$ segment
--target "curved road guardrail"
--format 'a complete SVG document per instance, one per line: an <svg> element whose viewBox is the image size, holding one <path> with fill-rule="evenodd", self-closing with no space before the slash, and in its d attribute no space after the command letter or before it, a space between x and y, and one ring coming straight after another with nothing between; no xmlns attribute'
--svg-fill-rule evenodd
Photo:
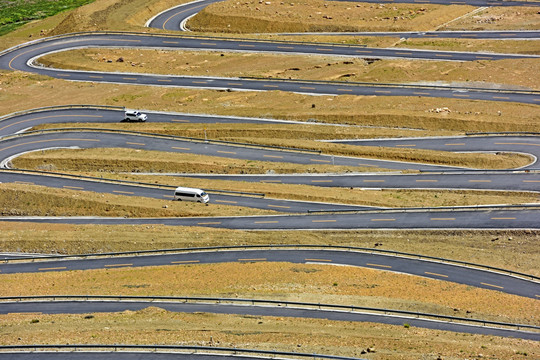
<svg viewBox="0 0 540 360"><path fill-rule="evenodd" d="M466 326L468 325L530 331L530 335L540 340L540 326L525 324L520 324L479 319L419 312L403 310L333 304L257 299L235 298L201 297L146 296L86 295L47 295L43 296L28 296L0 297L0 303L4 305L4 309L8 305L27 306L42 313L48 313L48 309L39 307L40 303L52 304L56 303L79 302L95 304L97 300L105 303L124 304L128 305L133 302L142 302L142 306L162 306L168 303L191 304L230 305L256 307L291 308L297 310L324 311L328 312L367 313L378 315L387 315L412 318L420 320L434 320L461 324ZM64 313L71 313L67 308ZM101 312L109 312L106 308Z"/></svg>
<svg viewBox="0 0 540 360"><path fill-rule="evenodd" d="M294 359L315 359L346 360L363 360L358 358L319 354L309 354L293 352L286 352L271 350L265 350L204 346L182 345L146 345L124 344L64 344L50 345L36 344L34 345L0 345L0 352L5 352L9 350L16 350L18 351L25 350L34 352L46 350L67 350L79 352L84 349L93 352L101 350L111 352L109 351L119 352L128 350L140 352L141 351L153 352L164 351L172 351L184 353L187 351L198 353L209 353L230 355L228 357L246 356L251 355L251 357L262 358L281 356Z"/></svg>

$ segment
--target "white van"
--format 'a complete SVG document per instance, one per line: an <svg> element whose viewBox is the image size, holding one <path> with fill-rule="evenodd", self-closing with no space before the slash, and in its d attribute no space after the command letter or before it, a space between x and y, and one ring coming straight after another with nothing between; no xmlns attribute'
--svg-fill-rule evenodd
<svg viewBox="0 0 540 360"><path fill-rule="evenodd" d="M194 188L179 187L175 189L174 196L174 200L183 201L191 201L195 202L208 203L209 199L209 195L202 190Z"/></svg>
<svg viewBox="0 0 540 360"><path fill-rule="evenodd" d="M122 121L127 122L145 122L147 119L147 115L136 110L126 110L125 113L124 120Z"/></svg>

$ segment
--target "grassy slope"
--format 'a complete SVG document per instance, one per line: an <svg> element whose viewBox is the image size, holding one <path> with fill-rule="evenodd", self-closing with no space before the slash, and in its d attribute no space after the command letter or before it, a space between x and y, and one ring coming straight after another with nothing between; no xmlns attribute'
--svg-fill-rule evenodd
<svg viewBox="0 0 540 360"><path fill-rule="evenodd" d="M181 52L171 51L111 49L89 49L63 52L49 55L39 59L40 63L48 67L82 70L169 74L194 76L253 77L266 77L354 82L396 83L418 83L427 82L475 87L485 87L529 89L538 89L539 85L534 76L540 72L540 61L534 59L464 62L386 60L370 62L361 59L325 56L273 55L214 52ZM402 46L407 46L410 42L403 42ZM424 43L436 42L423 40Z"/></svg>
<svg viewBox="0 0 540 360"><path fill-rule="evenodd" d="M367 324L347 324L322 321L277 319L257 319L255 325L245 318L229 316L167 314L155 309L140 312L96 316L97 321L81 330L79 316L40 316L40 324L29 324L36 315L9 315L1 317L0 341L4 343L61 341L66 342L121 342L174 343L179 342L205 344L210 336L226 345L297 350L299 343L306 352L332 353L360 357L359 350L375 344L378 353L367 355L374 359L399 359L441 355L446 358L476 357L481 353L501 358L525 358L522 353L539 354L538 344L524 341L461 335ZM431 131L501 130L506 129L521 130L538 129L538 107L516 104L499 104L456 100L395 98L311 97L279 93L259 94L216 93L208 91L156 89L94 84L77 84L30 75L3 73L0 88L1 112L6 113L42 105L92 102L153 109L296 118L316 118L321 120L369 125L424 128ZM373 240L380 239L390 248L437 254L444 252L454 257L488 263L498 263L530 272L537 272L537 234L493 233L421 233L414 235L407 233L366 232L364 237L357 233L325 233L319 236L307 233L281 234L263 234L256 240L252 234L197 230L195 234L173 228L153 227L80 227L40 225L39 229L28 225L1 224L2 248L11 249L21 246L29 250L37 243L50 245L50 251L82 252L86 249L105 250L112 247L111 241L133 249L195 244L201 241L224 243L235 241L261 242L292 241L317 242L343 242L372 244ZM0 37L0 46L6 47L41 35L83 30L109 29L140 30L139 24L162 9L176 5L177 1L126 1L98 0L95 4L79 9L68 16L62 15L24 27L8 38ZM96 273L95 289L98 293L107 280L132 272L127 270ZM72 280L61 280L55 290L62 292L78 291L76 275ZM453 110L451 115L432 114L427 110L448 105ZM38 281L43 273L32 278L8 278L11 284ZM142 284L130 281L113 291L124 292ZM332 278L339 278L338 285L347 279L347 273L338 268ZM398 306L400 302L388 294L381 299ZM245 267L231 268L231 274L237 272L258 274L254 271L245 271ZM50 274L52 283L57 276L71 278L74 274ZM198 283L185 291L198 292L202 290ZM508 304L514 301L503 301L502 308L509 312ZM146 293L152 293L152 286L140 288ZM502 108L503 118L493 116ZM219 268L212 268L210 272L214 278ZM263 281L264 286L272 288L272 282ZM51 88L58 97L51 101ZM473 304L463 300L463 309ZM310 267L299 267L301 273ZM489 294L478 299L490 299ZM190 272L192 268L178 268ZM248 236L240 241L237 236ZM429 306L429 301L419 306Z"/></svg>

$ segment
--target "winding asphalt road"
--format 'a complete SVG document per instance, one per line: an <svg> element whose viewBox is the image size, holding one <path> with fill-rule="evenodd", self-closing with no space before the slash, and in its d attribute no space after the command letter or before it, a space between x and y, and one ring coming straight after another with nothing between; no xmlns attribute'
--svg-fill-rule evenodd
<svg viewBox="0 0 540 360"><path fill-rule="evenodd" d="M33 261L13 261L5 263L0 263L0 273L5 274L60 271L69 271L126 267L164 266L169 265L225 263L236 262L243 263L266 262L284 262L306 264L314 263L318 264L355 266L400 273L404 273L478 287L536 299L540 298L540 283L538 282L500 272L489 271L477 268L456 265L439 261L387 255L374 252L365 252L350 250L307 249L284 249L226 250L202 251L165 254L110 257L104 257L72 259L45 259Z"/></svg>
<svg viewBox="0 0 540 360"><path fill-rule="evenodd" d="M538 219L540 214L539 210L499 210L477 211L462 210L433 212L419 211L393 212L389 211L375 211L344 215L278 216L270 217L190 219L85 219L78 218L60 219L30 219L30 221L90 223L165 223L178 225L195 224L199 226L209 226L237 228L251 228L246 225L252 222L252 228L257 229L340 228L379 228L373 224L393 222L397 227L410 228L490 228L539 228ZM120 46L137 42L137 46L166 47L171 43L180 44L176 40L185 41L184 37L172 40L171 37L153 37L142 35L117 35L93 34L75 38L54 39L36 43L4 54L0 58L0 66L25 71L30 71L73 80L150 84L162 86L179 86L217 88L235 88L245 90L263 90L276 89L292 91L299 82L278 82L250 81L232 84L230 79L190 78L180 77L173 78L152 75L91 73L45 69L27 66L43 51L60 51L70 47L103 46ZM106 147L124 140L124 145L146 146L146 143L131 144L142 137L129 138L133 135L100 134L99 138L93 137L96 133L82 133L77 134L76 143L86 142L95 143L104 141ZM356 93L360 86L326 84L322 85L309 83L310 89L302 88L296 92L327 94ZM469 98L484 98L479 95L491 94L491 98L483 99L540 103L540 98L536 95L516 93L498 93L496 98L491 92L479 91L471 91ZM56 139L50 133L30 135L32 140L44 143L69 142L74 140L66 137L64 133L55 133ZM270 51L255 48L262 42L252 43L248 41L238 44L231 41L226 45L237 46L232 51L244 51L243 46L256 51ZM498 290L510 291L518 283L513 279L506 286L482 282L483 287ZM24 149L29 143L15 143L13 139L7 139L2 150L7 154L11 148ZM338 53L323 46L313 47L309 50L320 54ZM439 53L434 57L465 61L454 53ZM384 91L374 91L380 95L397 95L392 87L386 87ZM451 93L438 90L422 96L451 96ZM189 39L194 49L205 45L199 39ZM373 268L388 269L397 265L392 261L393 265L371 264ZM301 48L274 50L281 52L302 52ZM411 56L406 54L393 53L373 56ZM445 278L451 276L440 273L432 273L435 278ZM538 285L534 283L534 295L527 296L538 298ZM304 263L308 260L325 263L325 259L303 259ZM346 158L334 157L331 161L346 161ZM18 220L28 221L29 219L5 218L9 221ZM421 52L413 51L416 56L427 56ZM262 45L271 47L276 45L268 42ZM62 270L58 269L37 269L39 271ZM362 52L356 48L354 57ZM463 328L454 331L470 332ZM538 334L533 334L534 339L538 341ZM258 261L263 258L256 258L248 261ZM486 280L486 274L482 274L482 280ZM26 140L29 137L23 136L19 138ZM525 286L518 286L521 292ZM335 86L346 87L340 90ZM116 266L129 266L124 263ZM351 314L346 313L348 321ZM5 273L3 264L1 272ZM156 145L152 139L152 146Z"/></svg>
<svg viewBox="0 0 540 360"><path fill-rule="evenodd" d="M229 145L193 140L135 134L111 133L99 131L53 132L46 131L21 135L14 137L6 137L9 132L19 132L37 124L73 121L98 122L106 123L117 122L122 113L118 110L85 108L81 109L59 109L34 112L6 118L0 122L0 136L5 136L0 141L0 163L24 153L52 147L103 148L127 148L218 156L273 162L285 162L301 164L331 164L358 167L382 167L396 170L415 169L429 172L421 174L386 174L298 175L183 175L194 177L241 181L300 184L325 187L364 188L411 188L539 191L540 173L527 171L489 172L484 171L476 172L471 171L449 172L449 167L324 155ZM528 152L535 159L540 151L539 137L529 136L486 137L389 139L362 141L346 141L352 145L373 145L414 147L441 150L482 151L507 151ZM61 188L165 199L172 199L171 189L132 185L45 175L8 172L2 171L0 175L0 182L13 182L40 185ZM365 210L365 206L330 204L239 196L220 193L214 189L205 189L213 194L210 202L287 212ZM177 114L149 113L152 121L168 122L175 121L206 122L266 122L272 120L264 120L228 117L224 119L214 116L186 116ZM534 168L535 162L524 169Z"/></svg>
<svg viewBox="0 0 540 360"><path fill-rule="evenodd" d="M111 34L97 33L93 34L67 35L57 38L50 38L28 43L19 47L13 48L0 54L0 68L30 72L73 81L99 82L125 84L230 90L255 91L265 91L276 90L315 95L419 96L514 102L540 104L540 92L482 89L474 89L416 86L395 84L381 85L366 83L328 82L233 78L134 74L130 73L108 73L93 71L83 71L52 69L35 65L35 60L48 53L88 47L125 47L199 50L280 53L291 53L353 57L384 58L405 58L458 61L489 60L536 57L527 55L491 54L393 49L383 49L336 45L291 43L245 40L224 40L216 38L199 38L195 37L133 34Z"/></svg>

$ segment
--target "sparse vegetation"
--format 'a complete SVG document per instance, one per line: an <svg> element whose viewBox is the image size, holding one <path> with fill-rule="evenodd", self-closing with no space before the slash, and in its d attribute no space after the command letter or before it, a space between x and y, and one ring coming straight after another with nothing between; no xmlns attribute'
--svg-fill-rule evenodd
<svg viewBox="0 0 540 360"><path fill-rule="evenodd" d="M395 97L310 96L277 92L260 93L228 92L70 82L36 75L0 71L0 114L42 106L79 103L93 103L155 110L280 118L360 126L355 128L300 126L207 126L210 137L274 144L313 146L316 139L346 137L346 131L359 137L454 135L469 131L538 131L540 113L536 105L415 97ZM446 282L367 269L279 263L220 264L1 275L0 290L1 295L76 294L201 295L276 298L394 308L538 324L537 301ZM157 307L139 311L110 314L57 315L9 314L0 316L0 344L60 343L105 343L188 344L285 350L393 360L427 358L480 358L479 351L497 359L523 358L540 352L537 342L495 337L476 336L406 327L306 319L170 313ZM253 232L160 226L102 226L0 222L0 250L52 253L81 253L245 244L329 244L379 248L444 257L492 265L538 275L539 252L537 231L311 231ZM478 86L507 86L537 88L538 60L463 63L417 62L390 60L344 64L343 59L226 54L152 51L87 50L58 54L41 60L51 65L95 67L101 70L226 75L238 75L395 82L430 81L457 82ZM306 29L432 30L455 17L468 13L473 7L414 4L363 4L306 0L300 3L227 1L214 5L190 22L204 31L232 31L225 36L249 36L231 32ZM0 207L5 215L73 215L150 216L248 215L261 211L223 206L176 203L145 199L12 184L0 184ZM176 0L97 0L89 5L20 27L0 39L1 49L48 35L78 31L115 30L161 32L141 27L154 14L180 3ZM347 197L359 202L398 206L402 204L466 204L538 201L533 194L478 192L350 191ZM538 41L436 41L349 37L249 35L254 37L391 46L538 53ZM90 151L48 153L41 157L21 157L21 166L36 167L44 166L96 175L131 167L138 163L134 153L125 150L116 165L105 149L98 165L98 156ZM491 8L447 25L448 29L475 28L539 29L537 14L526 8ZM257 184L253 186L273 196L340 201L344 194L335 188L323 197L310 187L292 187L275 184ZM198 127L119 124L122 128L185 134L200 132ZM193 179L106 173L110 177L166 183L198 184ZM211 166L230 172L249 169L253 164L199 159L200 167ZM249 185L215 181L207 183L219 188L246 189ZM442 154L406 153L401 157L425 159ZM313 170L290 166L285 172L337 170L319 166ZM450 112L436 113L432 109L447 107ZM196 159L175 166L194 166ZM329 145L324 151L345 151ZM508 167L507 158L494 167ZM91 165L81 170L80 158ZM480 161L493 161L492 155ZM123 64L114 60L125 57Z"/></svg>

